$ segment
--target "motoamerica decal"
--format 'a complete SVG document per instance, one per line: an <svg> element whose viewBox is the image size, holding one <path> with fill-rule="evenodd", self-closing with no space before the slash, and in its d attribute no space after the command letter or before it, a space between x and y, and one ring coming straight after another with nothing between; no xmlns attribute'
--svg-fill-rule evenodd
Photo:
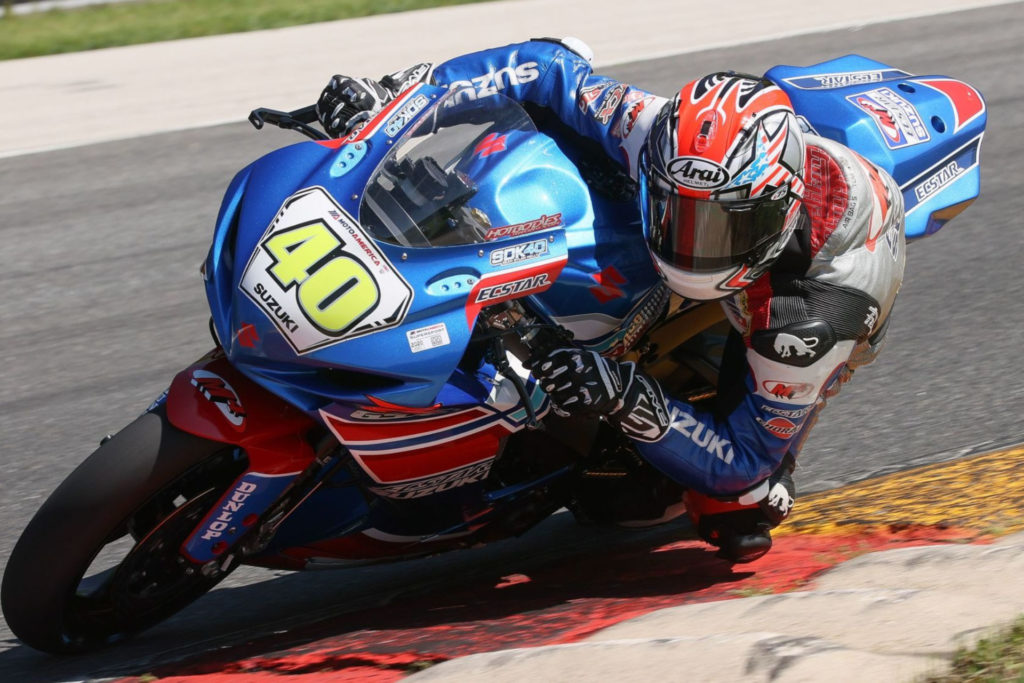
<svg viewBox="0 0 1024 683"><path fill-rule="evenodd" d="M352 217L347 213L320 186L302 190L288 199L265 233L244 271L239 287L268 317L299 354L352 338L391 328L402 323L413 299L413 292L409 285Z"/></svg>

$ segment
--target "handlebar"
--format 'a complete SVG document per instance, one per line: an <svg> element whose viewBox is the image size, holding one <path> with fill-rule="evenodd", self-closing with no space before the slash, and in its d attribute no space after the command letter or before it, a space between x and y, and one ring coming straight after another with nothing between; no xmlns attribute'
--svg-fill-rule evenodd
<svg viewBox="0 0 1024 683"><path fill-rule="evenodd" d="M249 122L258 130L262 129L264 125L268 123L287 130L297 130L313 140L327 140L332 138L325 133L307 124L318 122L315 105L311 105L292 111L288 112L264 108L259 108L252 110L248 118Z"/></svg>

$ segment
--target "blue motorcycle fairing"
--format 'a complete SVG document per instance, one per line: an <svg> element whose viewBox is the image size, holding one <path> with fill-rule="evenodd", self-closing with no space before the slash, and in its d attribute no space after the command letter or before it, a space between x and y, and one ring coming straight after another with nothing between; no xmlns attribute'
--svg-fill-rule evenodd
<svg viewBox="0 0 1024 683"><path fill-rule="evenodd" d="M566 231L570 258L553 288L532 297L533 305L550 319L572 332L577 343L602 353L617 353L622 351L638 309L652 298L654 288L660 281L647 249L635 200L614 201L592 193L591 198L594 208L594 224L572 227Z"/></svg>
<svg viewBox="0 0 1024 683"><path fill-rule="evenodd" d="M888 172L899 183L904 201L908 240L933 234L977 197L980 190L980 147L987 117L985 101L975 87L945 76L917 76L856 54L806 67L776 66L765 74L787 92L797 112L818 135L841 142Z"/></svg>
<svg viewBox="0 0 1024 683"><path fill-rule="evenodd" d="M384 124L371 137L345 144L304 142L272 152L240 172L228 189L206 266L206 283L217 334L234 364L263 386L309 412L334 402L365 403L368 394L408 407L430 405L447 382L467 346L477 311L489 301L498 301L514 288L516 273L542 263L564 264L567 254L565 227L585 230L594 220L587 191L575 168L548 137L535 131L509 133L503 150L462 160L460 169L483 175L475 199L495 227L513 226L558 213L562 225L533 232L500 236L492 242L417 249L370 238L355 220L367 181L396 144ZM274 238L294 230L310 230L315 239L329 239L328 224L335 240L356 235L357 256L374 265L373 278L391 278L387 293L406 284L405 310L376 321L373 327L334 342L326 333L313 340L288 337L299 322L282 301L301 289L303 282L284 282L271 294L267 274L282 263L274 254ZM289 242L276 250L286 261L311 243L311 239ZM263 279L243 293L247 269ZM545 240L544 254L533 254L520 245L535 245ZM353 160L345 150L356 143L366 151ZM344 174L332 173L341 159L350 165ZM513 253L513 262L500 258Z"/></svg>

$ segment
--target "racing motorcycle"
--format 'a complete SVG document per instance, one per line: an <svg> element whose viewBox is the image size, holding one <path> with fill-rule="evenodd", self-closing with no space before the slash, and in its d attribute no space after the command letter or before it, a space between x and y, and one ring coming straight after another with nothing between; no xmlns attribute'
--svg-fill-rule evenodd
<svg viewBox="0 0 1024 683"><path fill-rule="evenodd" d="M330 139L313 126L313 106L291 112L256 109L250 121L299 131L312 139L271 152L240 171L227 188L202 272L212 317L213 350L176 375L167 389L139 418L105 441L54 491L26 528L9 559L2 585L2 611L13 632L31 648L62 653L85 651L116 642L173 614L213 587L240 563L293 570L416 557L481 544L523 533L562 507L593 523L616 521L613 501L621 490L640 487L652 502L671 498L623 439L600 421L558 418L526 368L531 357L570 343L638 362L679 398L713 402L725 327L720 306L678 300L660 284L646 251L628 178L572 148L573 141L500 94L484 98L421 83L409 89L345 139ZM765 74L788 93L806 129L844 143L895 176L903 192L908 239L933 234L979 195L979 153L986 120L985 102L971 85L944 76L919 77L855 54L808 67L778 66Z"/></svg>

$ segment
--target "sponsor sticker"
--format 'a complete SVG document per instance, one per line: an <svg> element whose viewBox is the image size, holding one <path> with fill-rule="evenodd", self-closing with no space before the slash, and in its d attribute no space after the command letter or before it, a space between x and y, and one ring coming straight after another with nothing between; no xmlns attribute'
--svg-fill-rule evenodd
<svg viewBox="0 0 1024 683"><path fill-rule="evenodd" d="M401 324L413 299L413 290L353 218L338 205L322 187L303 189L288 199L261 239L244 270L239 287L268 317L299 354L348 339L384 330Z"/></svg>
<svg viewBox="0 0 1024 683"><path fill-rule="evenodd" d="M796 88L804 90L823 90L843 88L858 85L870 84L899 79L913 75L897 69L886 69L884 70L870 70L801 76L783 79L784 82Z"/></svg>
<svg viewBox="0 0 1024 683"><path fill-rule="evenodd" d="M811 398L815 388L814 384L806 383L798 383L770 380L762 381L762 388L771 396L778 399L789 401L794 401Z"/></svg>
<svg viewBox="0 0 1024 683"><path fill-rule="evenodd" d="M981 136L975 138L959 149L901 187L906 214L910 214L928 200L934 197L962 176L968 173L978 165Z"/></svg>
<svg viewBox="0 0 1024 683"><path fill-rule="evenodd" d="M481 481L486 478L491 469L493 457L483 461L436 476L429 477L413 481L383 486L370 487L372 491L386 497L394 499L414 499L450 490L464 485Z"/></svg>
<svg viewBox="0 0 1024 683"><path fill-rule="evenodd" d="M756 420L766 431L775 436L782 439L787 439L792 437L799 431L799 427L790 420L783 417L776 417L766 420L758 416Z"/></svg>
<svg viewBox="0 0 1024 683"><path fill-rule="evenodd" d="M393 137L421 111L428 105L429 99L423 95L416 95L387 121L383 132L390 137Z"/></svg>
<svg viewBox="0 0 1024 683"><path fill-rule="evenodd" d="M606 88L610 85L610 81L606 81L598 84L584 87L579 91L578 102L580 110L585 113L590 109L593 103L597 101Z"/></svg>
<svg viewBox="0 0 1024 683"><path fill-rule="evenodd" d="M604 125L608 124L616 112L625 92L626 88L625 84L621 84L616 86L607 93L602 101L599 109L594 115L597 120Z"/></svg>
<svg viewBox="0 0 1024 683"><path fill-rule="evenodd" d="M544 214L539 218L522 223L490 228L485 235L485 240L492 240L507 237L513 237L556 227L562 225L562 214L558 213L549 216Z"/></svg>
<svg viewBox="0 0 1024 683"><path fill-rule="evenodd" d="M673 408L670 427L689 439L697 446L703 448L706 452L727 464L731 464L734 458L734 452L731 442L711 430L709 426L697 419L694 415L681 411L677 408Z"/></svg>
<svg viewBox="0 0 1024 683"><path fill-rule="evenodd" d="M908 101L889 88L884 87L845 97L854 105L867 113L875 122L888 146L893 149L919 144L930 140L930 135L916 108Z"/></svg>
<svg viewBox="0 0 1024 683"><path fill-rule="evenodd" d="M480 288L475 299L475 303L495 302L496 300L520 296L528 292L545 288L550 284L548 273L539 273L539 274L509 282L484 287Z"/></svg>
<svg viewBox="0 0 1024 683"><path fill-rule="evenodd" d="M245 502L258 488L256 483L249 481L240 481L228 498L223 502L216 515L207 524L201 535L202 540L213 540L222 536L232 524L236 524L235 515L242 510Z"/></svg>
<svg viewBox="0 0 1024 683"><path fill-rule="evenodd" d="M685 156L672 159L667 166L667 172L674 181L681 186L701 190L709 190L718 188L727 184L731 178L727 169L717 163L698 157Z"/></svg>
<svg viewBox="0 0 1024 683"><path fill-rule="evenodd" d="M647 106L654 102L655 96L647 96L639 99L635 99L629 103L627 109L620 119L617 127L612 133L618 137L625 139L630 135L637 121Z"/></svg>
<svg viewBox="0 0 1024 683"><path fill-rule="evenodd" d="M788 409L780 408L765 404L761 404L759 408L761 411L782 417L793 419L800 419L807 415L813 407L813 405L798 408Z"/></svg>
<svg viewBox="0 0 1024 683"><path fill-rule="evenodd" d="M496 94L510 86L515 86L531 82L539 78L540 74L538 62L531 61L516 65L512 65L483 74L468 80L460 80L452 82L449 86L450 91L459 91L445 102L446 107L454 106L459 103L466 100L472 100Z"/></svg>
<svg viewBox="0 0 1024 683"><path fill-rule="evenodd" d="M490 252L489 259L491 266L504 266L524 262L547 255L549 251L548 241L543 239L503 247Z"/></svg>
<svg viewBox="0 0 1024 683"><path fill-rule="evenodd" d="M242 428L247 413L241 403L237 393L230 384L218 375L201 369L195 369L192 374L191 384L196 387L204 398L214 404L227 420L237 428Z"/></svg>
<svg viewBox="0 0 1024 683"><path fill-rule="evenodd" d="M936 193L951 183L967 171L960 167L957 160L952 160L934 174L927 178L914 188L914 192L918 202L923 201Z"/></svg>
<svg viewBox="0 0 1024 683"><path fill-rule="evenodd" d="M426 327L410 330L406 334L410 349L412 353L416 353L450 344L450 338L444 321Z"/></svg>

